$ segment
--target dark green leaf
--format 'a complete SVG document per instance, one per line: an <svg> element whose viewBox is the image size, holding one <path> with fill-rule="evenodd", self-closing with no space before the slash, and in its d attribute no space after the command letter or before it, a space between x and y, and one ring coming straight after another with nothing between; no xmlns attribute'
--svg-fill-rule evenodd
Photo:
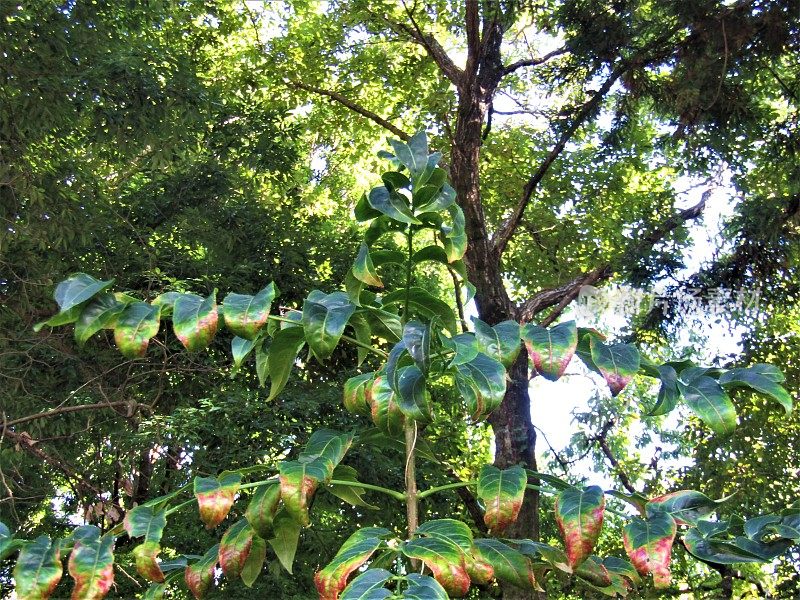
<svg viewBox="0 0 800 600"><path fill-rule="evenodd" d="M156 542L160 542L166 523L166 511L162 509L158 510L151 506L143 505L135 507L127 512L123 522L124 527L129 536L133 538L144 536L145 541Z"/></svg>
<svg viewBox="0 0 800 600"><path fill-rule="evenodd" d="M244 584L251 588L258 576L262 571L266 556L266 541L257 535L253 537L249 553L241 571L241 577Z"/></svg>
<svg viewBox="0 0 800 600"><path fill-rule="evenodd" d="M268 320L271 305L277 294L277 290L273 282L272 282L254 296L231 293L226 296L223 302L222 311L225 326L238 337L251 341L255 339Z"/></svg>
<svg viewBox="0 0 800 600"><path fill-rule="evenodd" d="M734 406L727 394L716 380L704 375L691 378L690 383L685 383L679 379L677 385L689 408L696 414L716 433L720 435L730 434L736 427L737 417Z"/></svg>
<svg viewBox="0 0 800 600"><path fill-rule="evenodd" d="M506 389L506 373L502 363L482 353L478 353L474 359L466 363L456 366L456 385L467 403L470 414L473 420L477 420L490 413L502 402Z"/></svg>
<svg viewBox="0 0 800 600"><path fill-rule="evenodd" d="M591 358L608 384L613 396L617 396L633 378L639 369L640 361L639 353L635 346L628 344L620 344L606 345L596 337L592 335L590 342Z"/></svg>
<svg viewBox="0 0 800 600"><path fill-rule="evenodd" d="M339 341L350 318L356 310L356 306L350 302L346 293L336 292L327 295L315 289L309 295L303 305L302 321L305 333L306 340L315 356L321 361L329 358Z"/></svg>
<svg viewBox="0 0 800 600"><path fill-rule="evenodd" d="M103 281L98 280L91 276L84 273L76 273L57 285L54 294L54 298L59 306L61 313L65 313L74 307L78 306L88 301L93 297L109 288L114 283L114 279Z"/></svg>
<svg viewBox="0 0 800 600"><path fill-rule="evenodd" d="M118 317L114 332L115 342L121 353L128 358L140 358L145 355L150 339L158 333L160 322L160 308L143 302L136 302L128 305Z"/></svg>
<svg viewBox="0 0 800 600"><path fill-rule="evenodd" d="M393 595L391 592L383 587L385 583L392 577L391 573L383 569L370 569L357 577L345 588L339 600L385 600Z"/></svg>
<svg viewBox="0 0 800 600"><path fill-rule="evenodd" d="M781 404L787 414L791 413L793 406L793 401L790 395L784 387L779 384L785 379L781 372L775 366L764 364L757 364L747 368L733 369L722 374L719 379L719 384L728 389L740 387L748 388L767 395Z"/></svg>
<svg viewBox="0 0 800 600"><path fill-rule="evenodd" d="M371 207L395 221L400 223L421 225L421 223L413 214L405 197L398 192L392 191L385 186L379 186L372 189L369 193L368 198L368 202Z"/></svg>
<svg viewBox="0 0 800 600"><path fill-rule="evenodd" d="M303 328L297 327L290 327L276 331L269 349L268 362L271 384L270 393L267 401L274 399L284 388L300 351L305 343L305 333Z"/></svg>
<svg viewBox="0 0 800 600"><path fill-rule="evenodd" d="M276 554L282 566L291 574L300 534L301 528L294 519L284 512L279 512L273 522L274 537L268 541Z"/></svg>
<svg viewBox="0 0 800 600"><path fill-rule="evenodd" d="M79 317L75 324L74 334L77 343L81 346L93 335L102 329L113 329L119 315L125 308L126 304L118 301L112 293L105 293L96 297L83 307Z"/></svg>
<svg viewBox="0 0 800 600"><path fill-rule="evenodd" d="M501 322L494 326L490 326L477 318L473 318L475 330L475 337L480 351L502 363L508 369L516 359L521 349L520 336L520 328L517 322L509 320Z"/></svg>
<svg viewBox="0 0 800 600"><path fill-rule="evenodd" d="M212 341L218 327L218 313L214 291L205 299L193 294L183 294L175 300L172 320L175 334L188 351L197 351L206 348Z"/></svg>
<svg viewBox="0 0 800 600"><path fill-rule="evenodd" d="M403 333L403 344L417 366L423 373L427 373L430 367L430 357L431 331L429 326L418 321L411 321L406 324Z"/></svg>

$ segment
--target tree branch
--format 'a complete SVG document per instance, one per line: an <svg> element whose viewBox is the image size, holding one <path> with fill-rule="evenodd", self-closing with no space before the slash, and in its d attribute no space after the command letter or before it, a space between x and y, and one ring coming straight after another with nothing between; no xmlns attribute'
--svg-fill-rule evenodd
<svg viewBox="0 0 800 600"><path fill-rule="evenodd" d="M411 136L377 114L363 107L339 93L314 86L295 80L288 80L288 84L294 87L313 93L325 96L353 111L371 120L389 131L402 140L407 141Z"/></svg>
<svg viewBox="0 0 800 600"><path fill-rule="evenodd" d="M62 407L43 412L30 415L13 420L8 421L0 425L0 430L31 421L79 411L123 407L128 407L129 416L141 406L135 402L129 401L117 401L113 402L106 402L93 404Z"/></svg>
<svg viewBox="0 0 800 600"><path fill-rule="evenodd" d="M406 34L414 41L422 46L447 78L457 87L461 86L463 78L463 71L458 67L455 64L441 45L432 35L424 33L414 17L412 12L403 0L403 6L412 26L400 23L395 23L385 19L389 25L398 29ZM466 5L473 4L469 1Z"/></svg>
<svg viewBox="0 0 800 600"><path fill-rule="evenodd" d="M564 46L548 53L540 57L520 60L503 67L503 76L508 75L519 69L530 66L537 66L545 63L557 56L562 55L568 52L568 48Z"/></svg>
<svg viewBox="0 0 800 600"><path fill-rule="evenodd" d="M626 490L632 494L636 494L637 492L630 479L621 467L618 461L612 452L608 444L607 437L608 434L615 423L615 419L609 419L603 427L599 435L595 436L593 440L597 443L604 454L615 471L623 486Z"/></svg>

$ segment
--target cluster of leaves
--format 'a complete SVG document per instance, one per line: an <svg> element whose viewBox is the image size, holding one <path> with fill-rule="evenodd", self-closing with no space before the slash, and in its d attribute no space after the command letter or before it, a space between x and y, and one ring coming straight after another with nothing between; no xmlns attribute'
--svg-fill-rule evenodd
<svg viewBox="0 0 800 600"><path fill-rule="evenodd" d="M316 361L327 361L343 339L360 348L359 365L371 351L386 360L378 371L356 375L345 384L344 403L349 411L366 413L386 435L397 438L412 427L414 434L433 418L430 381L453 382L472 421L484 420L504 399L507 372L525 345L536 373L554 381L562 376L574 355L603 377L615 396L638 374L659 379L661 386L652 414L668 414L681 398L712 430L728 434L736 425L736 414L725 388L746 387L775 399L788 411L793 407L779 370L766 364L731 370L700 368L687 361L656 364L642 357L632 344L606 344L602 335L567 322L548 328L506 320L493 326L475 319L475 332L458 332L453 309L426 290L411 286L414 267L430 260L454 269L469 294L460 260L467 246L462 213L423 131L406 143L393 141L394 154L386 154L396 169L382 175L383 184L366 195L356 209L358 218L371 223L342 292L311 291L300 310L288 310L282 317L269 314L278 291L272 283L254 296L230 293L217 308L215 292L207 297L169 291L149 303L109 290L112 283L79 273L58 285L55 296L60 312L37 327L75 323L75 337L80 344L102 329L111 329L120 352L131 357L142 357L164 318L171 318L175 335L189 352L202 350L214 339L220 318L233 334L232 347L236 368L254 350L259 378L271 380L270 399L282 390L305 344ZM654 499L608 491L640 511L623 529L623 542L631 563L617 557L600 558L592 554L603 524L606 493L598 487L579 488L546 474L485 466L477 480L457 484L476 486L491 537L474 539L468 525L448 518L425 522L400 540L386 528L361 529L350 537L330 564L319 572L314 580L322 598L443 598L465 595L473 583L484 585L495 579L520 587L538 589L538 581L549 571L574 573L584 584L609 595L624 595L651 573L655 587L669 585L671 549L679 526L689 527L683 539L688 550L702 560L719 563L769 561L799 540L797 507L749 520L708 520L719 504L700 492L684 490ZM433 487L418 493L396 491L357 481L355 472L340 464L354 436L323 429L314 433L296 459L280 461L276 478L241 485L243 475L265 468L261 464L214 478L194 478L194 493L202 521L212 530L224 520L241 490L255 489L244 517L231 525L218 543L203 555L158 562L160 543L167 516L183 505L168 506L184 489L130 509L122 526L102 535L94 525L79 528L65 540L23 542L3 530L4 551L21 551L14 574L22 597L47 597L61 578L60 551L72 546L69 567L78 595L104 596L113 581L113 542L123 530L132 538L145 538L133 552L139 574L154 583L149 596L158 599L183 567L186 584L198 600L208 590L218 563L226 577L252 585L261 570L268 542L289 571L301 528L310 525L309 507L320 485L356 505L367 488L401 501L415 502L441 490ZM564 540L564 550L534 541L501 538L504 530L517 519L528 487L556 495L555 518ZM378 295L365 288L384 286L376 268L395 262L407 270L406 288ZM399 234L406 243L407 253L375 247L383 236ZM406 574L415 560L423 563L434 577ZM378 553L368 570L348 584L348 577ZM383 568L395 565L399 574L393 577ZM547 488L529 482L529 478L550 484ZM372 344L391 345L388 353ZM426 245L414 247L421 237Z"/></svg>

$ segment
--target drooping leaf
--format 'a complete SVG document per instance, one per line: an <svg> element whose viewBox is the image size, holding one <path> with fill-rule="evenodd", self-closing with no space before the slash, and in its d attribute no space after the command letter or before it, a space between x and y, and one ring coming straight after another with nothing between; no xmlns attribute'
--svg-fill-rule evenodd
<svg viewBox="0 0 800 600"><path fill-rule="evenodd" d="M126 304L118 301L113 293L103 293L91 300L83 307L75 324L74 337L79 346L83 346L89 338L102 329L114 329L118 315L125 309Z"/></svg>
<svg viewBox="0 0 800 600"><path fill-rule="evenodd" d="M381 216L383 214L379 211L374 209L369 202L366 194L362 194L362 195L357 202L354 208L354 217L359 222L366 222Z"/></svg>
<svg viewBox="0 0 800 600"><path fill-rule="evenodd" d="M241 519L229 527L221 539L219 547L219 563L226 577L231 580L239 577L247 560L255 533L247 519Z"/></svg>
<svg viewBox="0 0 800 600"><path fill-rule="evenodd" d="M660 416L668 414L675 408L679 399L679 391L677 385L678 379L676 370L671 365L662 365L657 367L658 376L661 382L656 403L648 415L653 416Z"/></svg>
<svg viewBox="0 0 800 600"><path fill-rule="evenodd" d="M364 500L363 495L366 490L362 487L358 485L357 472L354 468L347 465L340 464L335 468L332 478L334 480L352 482L352 485L342 484L332 484L327 488L330 493L339 498L352 505L372 509L378 509L379 507L370 504Z"/></svg>
<svg viewBox="0 0 800 600"><path fill-rule="evenodd" d="M368 197L369 206L390 218L391 219L400 223L417 225L421 223L413 214L405 197L397 191L391 190L385 186L379 186L370 190Z"/></svg>
<svg viewBox="0 0 800 600"><path fill-rule="evenodd" d="M300 455L298 460L306 462L319 459L326 468L326 481L331 477L335 468L343 458L353 442L353 435L343 433L329 429L321 429L313 432Z"/></svg>
<svg viewBox="0 0 800 600"><path fill-rule="evenodd" d="M415 197L415 212L417 215L429 212L438 212L450 208L455 202L456 196L456 192L449 184L445 182L441 186L430 184L424 186L420 191L419 198Z"/></svg>
<svg viewBox="0 0 800 600"><path fill-rule="evenodd" d="M370 527L361 529L352 534L343 544L332 561L321 570L316 573L314 577L315 584L320 596L320 600L338 600L340 594L347 585L347 580L351 573L363 565L382 544L382 537L388 535L389 531L383 528Z"/></svg>
<svg viewBox="0 0 800 600"><path fill-rule="evenodd" d="M479 352L475 358L468 362L456 366L455 382L460 392L465 399L471 418L477 421L492 412L502 402L506 389L506 370L500 362L484 354Z"/></svg>
<svg viewBox="0 0 800 600"><path fill-rule="evenodd" d="M394 190L407 189L411 186L411 182L407 176L398 171L390 171L382 174L381 178L387 188Z"/></svg>
<svg viewBox="0 0 800 600"><path fill-rule="evenodd" d="M545 562L551 565L558 570L568 573L572 573L573 569L569 564L569 559L564 551L541 542L526 539L524 540L518 540L518 548L519 552L527 556L532 557Z"/></svg>
<svg viewBox="0 0 800 600"><path fill-rule="evenodd" d="M521 337L524 342L536 372L549 380L554 381L562 376L575 352L578 342L578 332L574 321L568 321L557 325L549 329L530 323L522 328Z"/></svg>
<svg viewBox="0 0 800 600"><path fill-rule="evenodd" d="M26 543L21 540L15 539L8 528L4 523L0 522L0 560L2 560L14 553L14 552Z"/></svg>
<svg viewBox="0 0 800 600"><path fill-rule="evenodd" d="M407 577L408 585L403 594L403 600L448 600L449 597L447 591L434 579L428 576L414 573L410 573Z"/></svg>
<svg viewBox="0 0 800 600"><path fill-rule="evenodd" d="M174 332L186 349L190 351L198 351L207 347L211 342L216 334L218 323L218 311L216 303L216 290L206 298L193 294L183 294L176 299L174 306L172 319Z"/></svg>
<svg viewBox="0 0 800 600"><path fill-rule="evenodd" d="M273 549L279 561L288 573L292 574L292 567L298 544L301 528L293 518L284 511L279 511L273 522L273 526L274 536L267 541Z"/></svg>
<svg viewBox="0 0 800 600"><path fill-rule="evenodd" d="M415 535L442 539L457 546L465 553L471 552L473 544L473 536L468 526L463 522L453 519L437 519L424 522L415 530Z"/></svg>
<svg viewBox="0 0 800 600"><path fill-rule="evenodd" d="M590 582L594 585L600 587L604 587L612 585L611 575L603 563L594 556L589 556L583 561L582 561L575 571L578 576Z"/></svg>
<svg viewBox="0 0 800 600"><path fill-rule="evenodd" d="M242 476L237 473L226 473L217 478L208 478L194 477L194 494L198 502L200 517L207 529L213 529L225 519L233 504L235 495L239 490Z"/></svg>
<svg viewBox="0 0 800 600"><path fill-rule="evenodd" d="M571 488L561 491L555 501L555 513L556 521L565 543L568 560L570 565L573 569L590 555L599 537L603 522L605 502L603 490L597 486L590 486L583 490L576 488Z"/></svg>
<svg viewBox="0 0 800 600"><path fill-rule="evenodd" d="M507 368L511 366L518 355L521 348L520 337L520 328L517 322L509 320L501 322L494 326L490 326L477 318L473 318L475 330L475 337L478 345L479 351L499 361Z"/></svg>
<svg viewBox="0 0 800 600"><path fill-rule="evenodd" d="M113 554L114 536L101 536L100 529L92 525L79 526L73 533L74 543L68 563L68 572L75 582L72 596L72 600L99 600L105 597L114 582L114 572L113 568L114 558Z"/></svg>
<svg viewBox="0 0 800 600"><path fill-rule="evenodd" d="M464 255L466 251L467 245L466 223L463 211L457 204L453 204L447 209L452 221L452 226L442 227L443 238L442 242L449 261L451 263L461 259Z"/></svg>
<svg viewBox="0 0 800 600"><path fill-rule="evenodd" d="M164 594L166 590L167 586L165 583L152 583L148 588L143 596L143 600L163 600Z"/></svg>
<svg viewBox="0 0 800 600"><path fill-rule="evenodd" d="M617 396L633 378L639 369L640 361L640 356L636 347L630 344L618 344L606 345L595 336L590 336L590 342L591 358L608 384L613 396Z"/></svg>
<svg viewBox="0 0 800 600"><path fill-rule="evenodd" d="M234 362L234 367L232 370L232 374L237 373L245 359L256 346L258 342L249 340L236 336L231 340L231 350Z"/></svg>
<svg viewBox="0 0 800 600"><path fill-rule="evenodd" d="M419 264L426 261L435 262L447 266L449 263L447 254L441 246L431 245L423 248L415 252L412 256L412 262L415 264Z"/></svg>
<svg viewBox="0 0 800 600"><path fill-rule="evenodd" d="M633 565L629 562L620 558L614 557L607 557L603 560L603 564L609 572L622 576L629 580L632 585L641 585L641 578Z"/></svg>
<svg viewBox="0 0 800 600"><path fill-rule="evenodd" d="M366 373L352 377L344 383L344 398L343 403L348 412L355 414L369 414L370 407L367 401L367 390L372 384L375 374L373 373Z"/></svg>
<svg viewBox="0 0 800 600"><path fill-rule="evenodd" d="M317 290L313 290L304 302L302 319L306 340L315 356L321 361L329 358L339 341L350 318L356 309L344 292L334 292L327 295Z"/></svg>
<svg viewBox="0 0 800 600"><path fill-rule="evenodd" d="M391 436L398 435L403 431L404 416L398 405L395 393L392 389L385 374L375 377L372 384L365 391L370 410L373 423L380 429Z"/></svg>
<svg viewBox="0 0 800 600"><path fill-rule="evenodd" d="M527 475L524 469L518 465L502 470L492 465L484 465L480 471L477 489L478 496L485 506L484 522L494 535L502 533L508 525L516 521L523 502L527 481Z"/></svg>
<svg viewBox="0 0 800 600"><path fill-rule="evenodd" d="M109 288L114 283L114 279L102 281L84 273L76 273L58 284L55 289L54 298L59 306L61 312L65 312L74 307L82 304L93 297Z"/></svg>
<svg viewBox="0 0 800 600"><path fill-rule="evenodd" d="M263 388L269 375L269 349L272 343L262 339L261 343L256 343L255 355L257 376L259 381L259 386Z"/></svg>
<svg viewBox="0 0 800 600"><path fill-rule="evenodd" d="M115 342L121 353L128 358L140 358L145 355L150 339L158 333L160 322L160 307L152 306L144 302L136 302L127 305L117 318L114 333Z"/></svg>
<svg viewBox="0 0 800 600"><path fill-rule="evenodd" d="M272 342L269 348L268 363L271 384L269 397L267 401L274 399L284 388L300 351L305 343L305 336L304 329L300 327L289 327L278 330L273 337Z"/></svg>
<svg viewBox="0 0 800 600"><path fill-rule="evenodd" d="M360 281L368 285L379 287L383 287L383 283L376 271L367 245L362 242L359 251L352 269L353 275Z"/></svg>
<svg viewBox="0 0 800 600"><path fill-rule="evenodd" d="M431 331L429 326L417 321L412 320L407 323L403 331L403 344L417 366L423 373L427 373L430 367L430 357Z"/></svg>
<svg viewBox="0 0 800 600"><path fill-rule="evenodd" d="M166 511L149 505L139 505L128 511L124 519L123 524L125 530L131 538L144 536L145 540L158 543L161 539L163 531L166 525Z"/></svg>
<svg viewBox="0 0 800 600"><path fill-rule="evenodd" d="M157 558L161 548L158 542L154 541L147 541L137 546L133 551L137 572L144 578L150 581L159 583L164 581L165 577L159 565Z"/></svg>
<svg viewBox="0 0 800 600"><path fill-rule="evenodd" d="M751 389L769 396L781 404L787 414L791 413L793 406L793 400L787 390L780 384L784 381L784 377L780 370L770 364L757 364L750 367L733 369L722 374L719 378L719 384L728 389L742 387Z"/></svg>
<svg viewBox="0 0 800 600"><path fill-rule="evenodd" d="M444 347L453 351L453 355L448 366L453 366L466 363L474 359L478 354L478 344L473 333L462 333L450 338L443 334L440 334L440 338Z"/></svg>
<svg viewBox="0 0 800 600"><path fill-rule="evenodd" d="M46 320L35 324L32 330L37 333L46 326L51 327L55 327L72 323L77 321L83 309L83 305L77 305L65 311L60 312Z"/></svg>
<svg viewBox="0 0 800 600"><path fill-rule="evenodd" d="M671 551L677 528L675 520L667 513L658 511L649 516L646 520L636 517L623 528L623 542L627 553L632 563L640 575L646 576L652 572L655 588L663 588L669 586L671 578L669 565L671 556Z"/></svg>
<svg viewBox="0 0 800 600"><path fill-rule="evenodd" d="M530 559L511 547L496 539L491 538L475 539L474 550L475 556L491 565L498 580L514 585L523 589L536 589L537 585L532 565Z"/></svg>
<svg viewBox="0 0 800 600"><path fill-rule="evenodd" d="M680 391L690 409L717 434L724 435L731 433L736 427L737 417L735 408L730 398L717 381L707 375L702 375L692 378L687 384L679 378L677 384Z"/></svg>
<svg viewBox="0 0 800 600"><path fill-rule="evenodd" d="M412 559L420 559L431 571L435 579L451 596L460 597L466 594L470 586L470 580L463 551L455 544L440 537L425 537L411 540L404 543L401 547L403 554Z"/></svg>
<svg viewBox="0 0 800 600"><path fill-rule="evenodd" d="M384 306L401 305L408 301L411 314L431 320L438 318L446 330L453 336L457 333L456 317L449 305L426 290L418 287L411 287L407 295L405 290L399 290L383 295L382 300Z"/></svg>
<svg viewBox="0 0 800 600"><path fill-rule="evenodd" d="M272 527L272 523L279 506L280 498L280 488L277 483L273 482L257 488L245 512L245 516L251 526L260 536L264 538L268 537Z"/></svg>
<svg viewBox="0 0 800 600"><path fill-rule="evenodd" d="M696 528L691 528L682 536L682 541L687 550L698 559L718 564L758 563L765 562L762 558L732 543L715 539L711 536L706 536Z"/></svg>
<svg viewBox="0 0 800 600"><path fill-rule="evenodd" d="M431 419L429 393L426 388L426 380L421 370L415 365L400 367L397 373L397 390L396 399L399 410L407 417L417 421L427 422Z"/></svg>
<svg viewBox="0 0 800 600"><path fill-rule="evenodd" d="M241 577L243 582L247 587L251 587L261 572L266 558L266 541L258 535L254 535L252 541L249 553L241 572Z"/></svg>
<svg viewBox="0 0 800 600"><path fill-rule="evenodd" d="M340 600L385 600L393 595L391 592L383 587L386 581L388 581L392 576L390 572L383 569L369 569L357 577L345 588L340 597Z"/></svg>
<svg viewBox="0 0 800 600"><path fill-rule="evenodd" d="M660 496L649 501L646 506L648 517L657 511L667 512L673 517L678 525L695 525L698 520L714 512L719 503L699 492L690 490L680 490Z"/></svg>
<svg viewBox="0 0 800 600"><path fill-rule="evenodd" d="M185 582L196 600L202 600L211 585L219 554L219 543L209 549L200 560L187 566L185 572Z"/></svg>
<svg viewBox="0 0 800 600"><path fill-rule="evenodd" d="M357 346L357 366L361 366L369 354L369 347L372 341L372 328L369 322L365 317L363 313L355 313L350 319L349 324L355 335L355 339L364 346Z"/></svg>
<svg viewBox="0 0 800 600"><path fill-rule="evenodd" d="M224 298L221 310L225 326L237 336L246 340L254 340L268 320L271 305L277 294L277 290L273 282L272 282L254 296L234 293L230 293Z"/></svg>
<svg viewBox="0 0 800 600"><path fill-rule="evenodd" d="M372 330L375 335L384 339L391 344L401 340L402 332L402 324L399 316L391 312L373 307L367 307L363 307L364 314L370 323Z"/></svg>
<svg viewBox="0 0 800 600"><path fill-rule="evenodd" d="M53 542L49 536L43 535L35 540L27 543L22 547L13 571L14 579L16 583L16 596L22 600L47 600L53 592L61 579L63 574L63 568L61 563L60 546L58 541Z"/></svg>

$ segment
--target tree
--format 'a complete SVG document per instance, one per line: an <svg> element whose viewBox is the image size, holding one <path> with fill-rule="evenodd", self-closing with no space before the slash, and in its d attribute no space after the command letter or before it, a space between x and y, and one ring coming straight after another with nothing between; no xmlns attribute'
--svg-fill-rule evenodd
<svg viewBox="0 0 800 600"><path fill-rule="evenodd" d="M79 273L58 284L54 295L61 311L36 327L74 325L79 340L110 328L119 351L128 358L143 357L163 318L171 318L174 334L190 353L210 346L221 322L235 336L230 344L237 361L255 352L257 373L269 372L271 399L280 393L306 344L309 361L326 362L341 341L355 344L362 364L370 352L380 358L378 370L353 376L344 386L344 405L350 412L367 413L385 438L405 444L403 491L362 482L341 462L356 436L325 429L314 432L300 452L275 464L259 463L211 477L197 477L171 492L129 509L123 522L105 532L93 525L80 526L63 540L23 540L0 526L0 556L19 552L14 574L19 596L48 598L62 578L61 551L70 549L69 572L75 582L73 597L104 597L114 581L114 542L119 535L145 539L132 552L140 576L154 582L146 594L157 599L181 574L196 599L206 595L218 563L227 578L252 585L262 569L268 542L290 572L301 528L310 525L310 510L318 488L329 486L335 495L360 506L368 489L406 504L407 531L400 535L382 527L365 527L351 535L330 563L314 576L320 598L445 598L466 596L472 584L484 586L497 579L510 589L534 589L551 573L574 575L582 585L612 597L650 577L656 589L670 586L670 554L680 524L685 548L702 562L720 565L771 561L800 540L797 506L746 520L735 516L706 520L722 504L697 491L683 490L654 498L581 486L515 465L503 469L485 464L476 479L418 490L415 462L427 427L447 405L436 394L437 382L458 389L457 403L475 423L488 418L505 400L507 371L518 363L523 343L538 375L558 380L575 354L606 381L614 397L639 373L661 381L657 410L669 413L681 400L716 433L730 433L736 426L736 412L726 389L745 388L762 393L790 411L793 405L778 368L765 364L727 370L699 367L687 360L653 364L629 344L607 344L600 333L565 322L550 328L507 320L493 326L476 319L474 332L459 331L455 312L415 282L415 269L427 261L455 271L465 284L466 230L455 194L422 132L404 142L393 141L392 167L356 207L357 219L371 222L341 292L312 291L298 308L270 314L277 291L272 282L255 295L228 293L218 309L215 290L207 298L190 293L165 292L149 303L110 289L113 283ZM213 529L226 520L240 490L255 490L244 513L204 555L158 561L166 518L195 502L206 528ZM555 520L564 540L564 550L533 540L508 537L509 527L519 519L526 488L555 495ZM483 530L491 535L475 538L468 524L449 518L420 521L420 502L437 492L472 486L483 503ZM624 519L623 544L631 562L593 555L607 511ZM377 295L366 288L384 288L381 272L392 263L406 271L403 287ZM605 494L624 500L640 513L635 517L605 506ZM242 478L277 469L277 476L242 484ZM403 252L381 246L399 236L407 244ZM348 583L350 575L370 560L369 569ZM174 505L192 487L195 497ZM421 563L433 576L413 573Z"/></svg>

